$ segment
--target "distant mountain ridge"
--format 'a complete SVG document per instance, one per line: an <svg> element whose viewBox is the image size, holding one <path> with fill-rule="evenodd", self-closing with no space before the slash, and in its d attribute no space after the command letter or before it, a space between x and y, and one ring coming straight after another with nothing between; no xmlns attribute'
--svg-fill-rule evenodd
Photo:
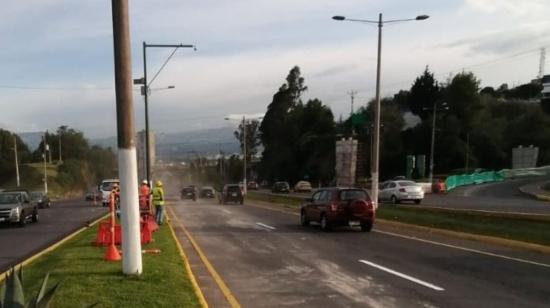
<svg viewBox="0 0 550 308"><path fill-rule="evenodd" d="M198 155L214 155L223 152L226 154L241 153L239 144L233 134L236 128L231 127L216 128L176 133L166 133L156 134L157 152L157 158L162 160L173 159L179 159L191 157ZM43 132L31 132L27 133L20 133L18 134L27 145L31 151L35 150L40 144ZM106 148L110 147L116 151L117 145L117 137L107 137L101 138L87 139L91 145L97 145Z"/></svg>

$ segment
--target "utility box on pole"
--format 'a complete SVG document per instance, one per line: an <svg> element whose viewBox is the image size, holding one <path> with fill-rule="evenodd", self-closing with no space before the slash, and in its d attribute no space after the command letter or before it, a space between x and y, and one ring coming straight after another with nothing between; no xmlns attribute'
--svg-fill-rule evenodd
<svg viewBox="0 0 550 308"><path fill-rule="evenodd" d="M336 142L336 185L338 186L351 187L355 185L356 166L357 158L357 152L358 144L357 140L351 138L347 139L342 139Z"/></svg>

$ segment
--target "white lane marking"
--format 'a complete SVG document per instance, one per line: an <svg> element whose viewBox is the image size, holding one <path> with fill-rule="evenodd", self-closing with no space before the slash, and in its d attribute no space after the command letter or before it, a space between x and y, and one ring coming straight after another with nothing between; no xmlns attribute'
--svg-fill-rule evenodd
<svg viewBox="0 0 550 308"><path fill-rule="evenodd" d="M276 228L262 223L258 222L255 224L257 225L264 228L271 230L275 230Z"/></svg>
<svg viewBox="0 0 550 308"><path fill-rule="evenodd" d="M223 209L223 212L227 214L231 214L231 212L229 210Z"/></svg>
<svg viewBox="0 0 550 308"><path fill-rule="evenodd" d="M402 278L416 283L431 289L438 291L444 291L444 289L443 288L427 282L421 280L405 274L401 273L380 265L364 260L359 260L359 262L376 268L386 272L397 276Z"/></svg>
<svg viewBox="0 0 550 308"><path fill-rule="evenodd" d="M503 259L517 262L539 266L543 267L550 268L550 264L546 264L519 258L510 257L493 253L483 251L464 247L441 243L435 241L427 240L415 237L398 234L396 233L378 230L374 230L371 232L375 232L388 235L402 238L421 242L428 243L433 245L440 246L479 254ZM300 214L281 210L275 209L264 206L252 205L251 206L268 210L287 214L297 216Z"/></svg>
<svg viewBox="0 0 550 308"><path fill-rule="evenodd" d="M388 235L402 238L417 241L434 245L439 246L475 253L483 255L495 257L508 260L539 266L543 267L550 268L550 264L546 264L528 260L524 259L506 256L489 252L458 246L443 243L419 238L410 236L403 235L391 232L376 230L372 230L375 232Z"/></svg>

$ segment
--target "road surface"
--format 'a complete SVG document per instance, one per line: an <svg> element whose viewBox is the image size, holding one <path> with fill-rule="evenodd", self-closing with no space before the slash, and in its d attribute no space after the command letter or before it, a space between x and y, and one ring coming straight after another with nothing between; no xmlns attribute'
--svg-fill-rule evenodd
<svg viewBox="0 0 550 308"><path fill-rule="evenodd" d="M97 205L95 206L90 202L76 200L70 200L53 202L52 207L48 209L39 209L39 223L29 223L23 228L13 225L0 224L0 272L3 272L18 263L53 244L72 232L86 225L86 223L93 221L107 213L107 209Z"/></svg>
<svg viewBox="0 0 550 308"><path fill-rule="evenodd" d="M172 224L183 223L240 304L244 307L535 307L547 307L550 302L550 256L475 242L455 239L376 225L373 232L363 233L346 227L327 234L321 231L318 226L302 227L296 214L249 200L246 205L219 205L215 200L173 201L171 208L177 217ZM205 294L208 300L213 291L210 285ZM198 281L205 280L203 272Z"/></svg>
<svg viewBox="0 0 550 308"><path fill-rule="evenodd" d="M533 178L508 180L504 182L491 183L461 187L456 189L445 195L431 194L426 194L422 204L425 205L445 208L469 210L479 210L499 212L516 213L541 214L550 215L550 202L537 200L520 192L519 187L532 183L541 182L548 182L548 177L535 177ZM291 193L288 195L306 198L312 194L302 193ZM260 193L271 194L270 190L259 190Z"/></svg>

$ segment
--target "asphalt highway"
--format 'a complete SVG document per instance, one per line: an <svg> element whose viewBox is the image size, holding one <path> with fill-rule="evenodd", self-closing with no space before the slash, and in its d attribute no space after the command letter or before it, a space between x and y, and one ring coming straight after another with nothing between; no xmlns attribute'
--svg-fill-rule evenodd
<svg viewBox="0 0 550 308"><path fill-rule="evenodd" d="M503 182L475 185L458 188L446 194L426 194L421 206L429 206L456 209L471 210L477 210L512 213L543 214L550 215L550 202L536 200L520 192L519 188L525 185L538 182L548 182L548 177L535 177L531 178L510 180ZM288 195L305 198L311 195L306 193L291 193ZM270 190L260 190L257 192L271 194ZM407 204L415 205L412 202Z"/></svg>
<svg viewBox="0 0 550 308"><path fill-rule="evenodd" d="M550 302L550 256L498 246L400 229L379 224L368 234L351 228L341 228L329 233L322 232L317 225L301 227L297 214L254 201L247 201L245 205L219 205L214 199L196 201L173 201L171 208L203 251L242 307L538 307L547 307Z"/></svg>
<svg viewBox="0 0 550 308"><path fill-rule="evenodd" d="M38 223L29 223L23 228L13 225L4 224L0 225L0 273L7 269L60 240L72 232L84 226L89 222L93 221L107 213L107 209L97 205L94 206L91 202L86 202L81 199L68 200L53 202L52 207L47 209L39 209L39 219Z"/></svg>

